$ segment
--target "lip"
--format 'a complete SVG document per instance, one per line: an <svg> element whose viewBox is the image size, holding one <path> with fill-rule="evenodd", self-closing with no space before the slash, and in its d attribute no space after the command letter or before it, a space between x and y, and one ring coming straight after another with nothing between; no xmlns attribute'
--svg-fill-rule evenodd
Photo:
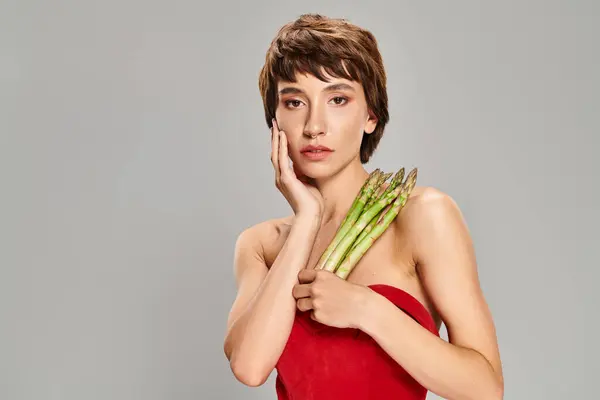
<svg viewBox="0 0 600 400"><path fill-rule="evenodd" d="M322 160L328 157L328 156L334 151L325 146L320 145L318 146L310 145L302 148L301 153L304 157L310 160L315 161ZM319 152L315 152L315 150L320 150Z"/></svg>
<svg viewBox="0 0 600 400"><path fill-rule="evenodd" d="M302 153L306 152L307 151L319 150L328 151L332 151L332 149L322 145L314 146L316 145L309 145L304 147L299 151Z"/></svg>

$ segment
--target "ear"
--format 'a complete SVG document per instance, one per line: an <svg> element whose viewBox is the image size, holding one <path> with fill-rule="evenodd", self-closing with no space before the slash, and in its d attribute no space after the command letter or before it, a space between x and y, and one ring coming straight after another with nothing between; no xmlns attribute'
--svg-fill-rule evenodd
<svg viewBox="0 0 600 400"><path fill-rule="evenodd" d="M366 134L372 134L375 129L377 125L378 121L377 117L369 110L367 119L364 130Z"/></svg>

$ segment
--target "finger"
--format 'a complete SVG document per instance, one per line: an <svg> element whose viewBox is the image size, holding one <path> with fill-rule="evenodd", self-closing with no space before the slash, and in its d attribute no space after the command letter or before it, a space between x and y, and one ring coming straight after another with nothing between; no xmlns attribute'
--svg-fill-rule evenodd
<svg viewBox="0 0 600 400"><path fill-rule="evenodd" d="M309 284L295 284L292 290L292 294L295 299L298 299L307 297L311 297L311 285Z"/></svg>
<svg viewBox="0 0 600 400"><path fill-rule="evenodd" d="M280 176L279 163L278 158L279 160L279 131L275 119L273 119L272 122L271 135L272 139L271 146L272 144L271 155L271 159L275 172L275 181L278 185Z"/></svg>
<svg viewBox="0 0 600 400"><path fill-rule="evenodd" d="M290 162L288 154L288 145L287 136L285 131L280 131L280 141L279 146L280 148L279 159L280 177L290 178L292 173L290 166Z"/></svg>
<svg viewBox="0 0 600 400"><path fill-rule="evenodd" d="M298 309L301 311L305 311L313 309L312 299L310 298L302 298L298 300L297 300L296 304Z"/></svg>
<svg viewBox="0 0 600 400"><path fill-rule="evenodd" d="M316 276L317 272L317 270L313 269L303 269L299 272L298 277L298 279L301 284L309 283L313 282Z"/></svg>

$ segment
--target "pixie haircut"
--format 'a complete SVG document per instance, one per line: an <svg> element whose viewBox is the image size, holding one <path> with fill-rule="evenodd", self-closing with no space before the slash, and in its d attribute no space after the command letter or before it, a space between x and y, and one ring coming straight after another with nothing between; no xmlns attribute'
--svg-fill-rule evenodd
<svg viewBox="0 0 600 400"><path fill-rule="evenodd" d="M259 88L263 103L267 125L271 128L278 102L277 81L296 82L295 73L311 74L323 81L328 82L321 70L325 70L331 76L358 82L363 86L367 106L378 120L375 130L370 134L363 133L360 151L361 163L366 164L377 147L389 120L386 75L376 39L372 33L349 22L345 19L335 19L316 14L303 14L298 19L283 26L272 41L265 58L265 63L259 74Z"/></svg>

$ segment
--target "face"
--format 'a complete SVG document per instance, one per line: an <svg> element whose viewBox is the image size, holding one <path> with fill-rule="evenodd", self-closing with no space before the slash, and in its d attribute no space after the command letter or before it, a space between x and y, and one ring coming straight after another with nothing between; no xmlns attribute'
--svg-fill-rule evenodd
<svg viewBox="0 0 600 400"><path fill-rule="evenodd" d="M333 175L355 161L360 164L360 147L363 135L373 133L378 120L368 110L363 88L360 83L340 78L335 78L325 75L331 82L324 82L309 74L296 74L297 82L278 82L278 98L276 118L281 130L285 131L288 139L288 152L296 168L309 177L316 179ZM308 145L325 146L333 151L318 154L301 152L303 148Z"/></svg>

